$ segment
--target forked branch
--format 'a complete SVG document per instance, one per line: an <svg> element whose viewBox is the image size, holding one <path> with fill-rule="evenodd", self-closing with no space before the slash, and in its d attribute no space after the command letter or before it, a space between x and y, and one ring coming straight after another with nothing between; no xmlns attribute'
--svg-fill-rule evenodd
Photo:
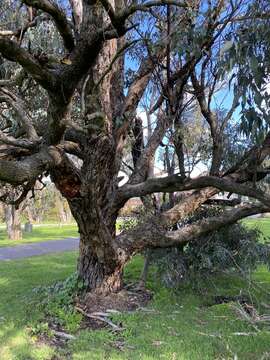
<svg viewBox="0 0 270 360"><path fill-rule="evenodd" d="M13 41L7 38L0 36L0 52L6 59L11 61L16 62L22 66L41 86L48 90L52 90L54 86L55 81L55 77L49 71L44 69L40 64L30 53Z"/></svg>
<svg viewBox="0 0 270 360"><path fill-rule="evenodd" d="M23 1L26 5L31 6L37 9L39 9L50 15L53 19L60 34L63 39L64 44L67 50L71 52L74 47L74 39L72 29L68 21L64 12L60 9L58 5L51 0L23 0Z"/></svg>

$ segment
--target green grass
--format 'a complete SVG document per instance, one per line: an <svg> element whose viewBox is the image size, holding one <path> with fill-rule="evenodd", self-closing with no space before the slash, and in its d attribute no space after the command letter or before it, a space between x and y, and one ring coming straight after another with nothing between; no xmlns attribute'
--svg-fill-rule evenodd
<svg viewBox="0 0 270 360"><path fill-rule="evenodd" d="M29 360L50 359L54 350L44 345L35 344L27 329L27 325L37 319L39 315L35 308L29 308L28 303L34 296L32 289L42 284L45 285L52 283L57 279L64 279L75 270L75 252L69 252L59 255L54 255L39 257L34 257L18 261L2 262L0 264L0 341L0 360Z"/></svg>
<svg viewBox="0 0 270 360"><path fill-rule="evenodd" d="M148 286L154 291L154 299L148 306L153 312L138 312L114 316L114 322L121 321L126 329L119 337L106 330L90 331L84 330L79 333L76 340L71 342L66 350L61 350L63 360L67 358L66 351L71 352L73 360L104 359L154 359L183 359L187 360L204 359L234 359L237 354L237 359L260 359L264 356L269 355L270 333L265 329L253 336L238 336L233 334L239 332L255 332L252 327L237 317L230 304L207 306L212 295L227 294L239 294L240 290L247 291L247 283L240 279L226 276L215 278L215 288L210 280L201 285L203 296L192 290L190 286L180 288L176 291L169 290L162 287L155 281L152 273ZM41 360L49 359L53 356L54 350L46 345L35 343L26 327L31 323L35 323L40 315L34 307L29 309L29 301L36 295L30 290L39 285L47 285L57 280L64 279L75 270L76 253L68 252L64 254L30 258L23 260L0 263L0 323L0 360ZM125 276L127 281L133 281L138 279L142 261L141 257L136 257L127 267ZM260 268L255 275L256 281L270 290L270 273L264 268ZM118 340L125 343L125 351L120 351L115 348ZM250 288L254 300L263 299L262 295Z"/></svg>
<svg viewBox="0 0 270 360"><path fill-rule="evenodd" d="M249 227L257 227L263 234L263 236L270 239L270 218L255 218L251 219L252 218L244 220L244 223Z"/></svg>
<svg viewBox="0 0 270 360"><path fill-rule="evenodd" d="M269 295L253 288L251 284L235 276L220 276L208 279L200 283L200 292L193 290L192 286L183 286L178 289L170 290L163 287L156 280L153 270L149 277L148 288L152 289L154 297L148 307L151 312L139 311L129 314L114 315L113 322L121 322L126 329L118 335L114 335L107 330L99 330L95 331L83 330L76 334L76 340L70 342L66 348L57 351L53 348L38 342L30 335L29 328L32 324L36 324L41 315L37 307L31 305L31 301L37 296L31 289L40 285L47 285L59 280L64 279L75 271L76 252L68 252L61 254L51 255L7 262L0 262L0 360L49 360L57 353L57 359L88 360L140 360L154 360L158 359L175 360L239 359L245 360L270 359L270 329L266 327L254 335L244 336L238 336L234 333L255 333L254 327L239 318L231 304L208 306L211 301L213 295L238 295L241 291L250 295L256 304L270 303ZM130 262L125 271L125 278L127 282L136 281L139 277L143 259L138 255ZM270 272L264 267L260 267L253 275L253 280L265 290L270 292ZM123 343L124 347L122 351L116 348L119 342ZM264 313L269 310L259 306L258 310Z"/></svg>
<svg viewBox="0 0 270 360"><path fill-rule="evenodd" d="M51 226L47 225L35 226L34 224L32 233L23 233L23 239L18 241L13 241L7 238L7 235L5 229L0 229L0 247L15 246L28 243L33 243L37 242L53 240L62 239L69 237L78 237L78 231L76 225L69 225L59 226L55 225Z"/></svg>

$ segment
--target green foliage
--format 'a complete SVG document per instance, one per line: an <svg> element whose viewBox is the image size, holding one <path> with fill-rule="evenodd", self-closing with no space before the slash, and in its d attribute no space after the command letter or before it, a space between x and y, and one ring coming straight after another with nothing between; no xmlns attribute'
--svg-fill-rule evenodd
<svg viewBox="0 0 270 360"><path fill-rule="evenodd" d="M246 12L246 16L250 18L249 22L240 23L233 29L227 32L223 45L220 51L219 72L221 78L229 78L229 84L241 106L241 118L240 131L247 137L252 139L256 142L260 142L264 137L269 128L270 120L269 103L270 105L270 94L268 89L270 65L269 57L270 41L270 30L269 23L259 20L254 14L264 13L269 11L269 2L261 1L250 2L247 7Z"/></svg>
<svg viewBox="0 0 270 360"><path fill-rule="evenodd" d="M236 272L242 275L250 272L255 269L260 264L265 264L270 265L270 250L269 241L260 242L262 234L259 229L246 227L243 223L237 223L232 225L224 227L205 236L197 238L185 247L153 251L152 260L157 266L158 275L167 286L174 286L178 283L184 280L193 280L217 272ZM183 222L180 226L193 223L204 218L220 215L221 211L218 207L212 207L210 208L203 208L196 212L190 217Z"/></svg>
<svg viewBox="0 0 270 360"><path fill-rule="evenodd" d="M169 248L165 249L161 248L162 249L156 249L151 252L151 256L150 261L151 263L156 265L156 269L157 277L164 285L170 288L173 288L185 279L186 279L188 270L185 257L184 258L182 249L178 248Z"/></svg>
<svg viewBox="0 0 270 360"><path fill-rule="evenodd" d="M35 325L31 326L31 335L35 335L37 336L41 335L45 335L49 337L52 337L53 334L49 326L48 322L37 322Z"/></svg>
<svg viewBox="0 0 270 360"><path fill-rule="evenodd" d="M33 290L38 296L38 305L40 309L45 316L45 319L47 319L51 322L65 329L69 332L75 332L79 328L82 317L83 316L74 310L74 303L76 296L83 291L84 287L83 283L78 279L77 273L74 273L62 282L58 282L48 287L40 287Z"/></svg>
<svg viewBox="0 0 270 360"><path fill-rule="evenodd" d="M240 224L234 224L228 227L225 227L218 231L213 232L211 235L201 238L197 241L190 244L185 251L185 255L188 259L188 268L196 273L221 271L227 271L227 270L247 273L248 272L255 269L261 262L270 265L270 248L268 244L262 244L259 242L261 234L258 229L247 229L244 224L238 223Z"/></svg>
<svg viewBox="0 0 270 360"><path fill-rule="evenodd" d="M138 219L134 217L126 217L117 222L117 228L119 231L128 230L134 228L138 223Z"/></svg>

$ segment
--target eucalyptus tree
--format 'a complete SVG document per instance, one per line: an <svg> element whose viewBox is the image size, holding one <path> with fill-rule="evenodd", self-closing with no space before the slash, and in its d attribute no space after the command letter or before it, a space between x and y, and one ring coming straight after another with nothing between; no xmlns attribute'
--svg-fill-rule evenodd
<svg viewBox="0 0 270 360"><path fill-rule="evenodd" d="M232 77L231 84L236 84L239 72L238 57L234 56L229 67L222 66L222 61L240 41L241 29L257 22L269 27L269 6L265 1L225 0L206 1L164 0L134 1L124 0L72 0L58 4L52 0L25 0L21 2L6 0L7 11L1 15L0 34L0 48L2 67L0 85L1 117L2 124L0 135L1 146L0 177L4 187L15 186L19 197L14 201L17 205L44 175L49 175L62 195L66 198L79 229L80 241L78 273L90 290L106 293L121 289L123 267L135 253L150 247L166 247L186 243L192 239L249 215L270 210L270 196L251 185L268 172L262 163L270 155L270 133L266 133L233 167L225 169L222 163L224 156L224 131L245 92L234 92L235 96L222 118L214 107L216 88L225 78ZM182 128L190 126L181 116L190 99L187 93L196 99L211 136L210 172L192 179L186 167ZM189 196L182 197L171 209L149 217L134 229L116 236L115 224L119 211L130 198L141 197L160 192L188 192ZM154 118L154 126L147 143L139 147L128 182L120 187L119 171L127 148L126 144L136 121L143 97L154 84L157 89L151 110ZM249 196L258 200L256 204L245 204L218 215L170 232L174 224L195 210L221 190ZM160 178L149 178L149 168L164 137L171 128L175 136L173 142L178 159L179 173ZM261 53L267 53L268 45L263 46L258 34L256 49L261 45ZM12 22L7 15L12 14ZM245 56L250 57L248 50Z"/></svg>

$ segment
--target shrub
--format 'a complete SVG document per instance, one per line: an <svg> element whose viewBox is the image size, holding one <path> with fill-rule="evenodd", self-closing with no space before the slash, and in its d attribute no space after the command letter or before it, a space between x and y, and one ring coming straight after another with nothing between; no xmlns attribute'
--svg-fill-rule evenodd
<svg viewBox="0 0 270 360"><path fill-rule="evenodd" d="M196 277L206 276L211 273L218 272L238 272L243 274L255 269L261 263L270 265L270 248L267 242L261 244L262 233L257 229L248 229L243 223L239 222L232 225L224 227L205 236L199 237L195 239L182 248L161 249L153 250L151 256L151 262L156 264L158 275L164 284L172 288L178 283ZM204 207L178 225L181 226L193 223L203 218L219 215L222 211L220 208L216 207L208 208Z"/></svg>
<svg viewBox="0 0 270 360"><path fill-rule="evenodd" d="M77 296L83 291L84 287L83 283L78 279L77 273L75 273L69 277L65 280L61 282L58 282L48 287L40 287L33 289L37 295L35 301L37 306L38 306L45 317L44 321L47 322L52 323L65 329L69 332L75 332L79 328L82 317L83 316L74 310L74 303Z"/></svg>

